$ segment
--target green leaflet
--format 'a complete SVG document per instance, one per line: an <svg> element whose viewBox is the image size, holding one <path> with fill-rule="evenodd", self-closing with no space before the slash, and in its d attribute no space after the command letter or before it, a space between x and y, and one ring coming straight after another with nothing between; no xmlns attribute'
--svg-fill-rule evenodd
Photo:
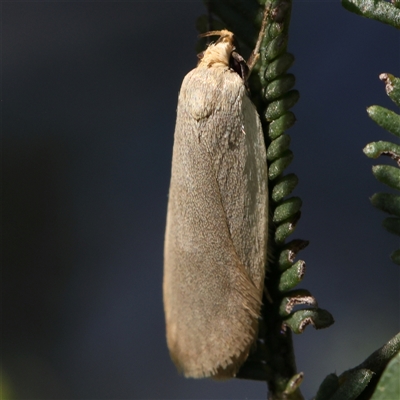
<svg viewBox="0 0 400 400"><path fill-rule="evenodd" d="M385 141L378 141L367 144L362 151L369 157L375 159L383 155L388 156L396 162L398 166L380 165L373 166L372 171L377 180L396 190L400 190L400 171L399 167L400 163L400 146L394 143ZM400 137L400 115L383 107L374 105L367 109L368 115L379 125L397 137ZM389 193L376 193L371 198L371 203L377 208L387 213L400 217L400 195ZM385 88L388 95L396 104L400 106L400 80L392 75L386 73L380 75L380 79L385 83ZM388 231L398 235L400 231L398 218L388 218L384 220L383 225ZM394 263L400 265L400 249L392 253L391 258Z"/></svg>
<svg viewBox="0 0 400 400"><path fill-rule="evenodd" d="M363 16L369 18L377 20L386 24L392 25L394 27L398 29L400 28L400 10L393 5L388 2L384 1L370 0L342 0L342 4L347 10Z"/></svg>
<svg viewBox="0 0 400 400"><path fill-rule="evenodd" d="M400 383L399 379L400 375L400 351L389 363L385 369L383 374L380 379L371 400L376 400L399 399L400 397Z"/></svg>

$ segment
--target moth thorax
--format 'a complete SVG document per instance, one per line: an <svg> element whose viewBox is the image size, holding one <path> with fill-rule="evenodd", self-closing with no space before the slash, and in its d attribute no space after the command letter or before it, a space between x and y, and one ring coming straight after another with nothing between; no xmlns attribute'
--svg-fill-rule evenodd
<svg viewBox="0 0 400 400"><path fill-rule="evenodd" d="M229 63L232 52L235 50L234 41L234 37L233 33L227 30L223 30L217 31L208 32L200 36L207 36L220 35L220 37L215 43L211 43L205 51L201 60L200 61L199 66L203 65L209 67L210 67L214 64L221 64L225 66L229 66Z"/></svg>

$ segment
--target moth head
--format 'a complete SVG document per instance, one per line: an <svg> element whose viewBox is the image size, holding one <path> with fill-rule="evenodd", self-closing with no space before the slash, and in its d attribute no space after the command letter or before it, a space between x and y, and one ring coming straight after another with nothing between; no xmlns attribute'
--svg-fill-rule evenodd
<svg viewBox="0 0 400 400"><path fill-rule="evenodd" d="M222 30L218 31L212 31L201 34L200 37L216 36L217 35L221 37L215 42L210 44L206 50L198 55L199 61L198 66L212 67L214 65L227 66L239 74L244 81L246 82L249 73L249 69L245 61L236 50L236 41L233 33L227 30Z"/></svg>
<svg viewBox="0 0 400 400"><path fill-rule="evenodd" d="M204 65L210 67L214 64L221 64L225 66L229 66L232 53L235 49L234 40L234 34L227 30L221 30L219 31L212 31L201 34L200 37L216 36L220 36L218 40L213 43L211 43L205 51L199 55L199 65Z"/></svg>

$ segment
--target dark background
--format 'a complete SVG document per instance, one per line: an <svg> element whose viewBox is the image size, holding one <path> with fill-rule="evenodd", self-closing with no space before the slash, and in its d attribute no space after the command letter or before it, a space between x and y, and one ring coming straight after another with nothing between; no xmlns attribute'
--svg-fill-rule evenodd
<svg viewBox="0 0 400 400"><path fill-rule="evenodd" d="M206 11L201 1L95 2L2 2L3 256L2 372L6 398L31 399L245 399L266 397L265 383L235 380L219 384L209 380L187 380L177 374L166 349L162 300L162 251L177 96L183 76L196 65L196 18ZM381 227L384 214L370 206L369 198L374 192L388 190L373 178L370 166L390 160L374 162L363 155L362 148L373 140L397 140L368 119L365 108L373 103L395 109L377 76L383 71L399 75L400 59L399 33L393 28L349 13L337 2L294 2L288 50L297 56L292 70L302 97L294 109L298 122L290 131L295 159L287 172L296 172L301 181L294 194L303 198L302 218L293 237L311 240L310 246L299 255L307 264L307 272L301 287L309 288L321 305L334 315L336 322L331 328L317 332L310 328L295 339L298 368L306 373L302 390L308 399L313 395L326 374L353 367L399 331L399 269L388 257L400 242Z"/></svg>

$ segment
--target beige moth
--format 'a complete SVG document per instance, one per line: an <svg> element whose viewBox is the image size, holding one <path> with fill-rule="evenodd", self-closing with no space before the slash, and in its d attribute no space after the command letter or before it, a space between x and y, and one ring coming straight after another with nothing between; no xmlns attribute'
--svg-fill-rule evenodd
<svg viewBox="0 0 400 400"><path fill-rule="evenodd" d="M256 337L262 299L267 253L268 213L268 198L266 152L260 119L247 91L245 69L232 67L243 66L233 44L233 34L226 30L207 33L220 36L216 42L209 45L200 58L198 65L185 76L179 94L174 141L165 238L163 294L166 322L167 342L171 357L178 369L187 377L201 378L210 376L217 379L233 377L247 357Z"/></svg>

